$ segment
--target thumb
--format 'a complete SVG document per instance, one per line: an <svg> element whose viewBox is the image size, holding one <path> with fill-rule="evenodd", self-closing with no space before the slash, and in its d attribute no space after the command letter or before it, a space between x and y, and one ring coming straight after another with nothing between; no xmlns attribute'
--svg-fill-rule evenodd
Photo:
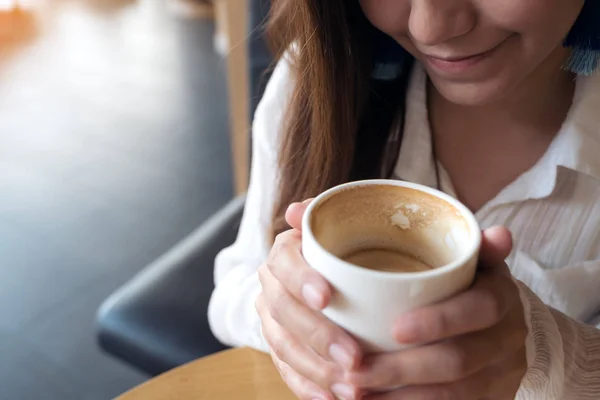
<svg viewBox="0 0 600 400"><path fill-rule="evenodd" d="M513 245L512 240L512 236L509 230L504 227L496 226L483 231L482 242L480 253L480 263L483 268L493 268L500 263L504 264L504 261L508 256L512 250Z"/></svg>
<svg viewBox="0 0 600 400"><path fill-rule="evenodd" d="M308 199L301 203L294 203L289 206L286 212L285 217L286 221L292 228L297 230L301 230L303 216L308 206L313 199Z"/></svg>

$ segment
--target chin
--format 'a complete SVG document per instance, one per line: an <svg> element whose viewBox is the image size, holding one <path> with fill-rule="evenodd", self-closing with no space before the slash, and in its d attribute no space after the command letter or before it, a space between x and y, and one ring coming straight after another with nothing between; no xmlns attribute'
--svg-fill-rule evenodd
<svg viewBox="0 0 600 400"><path fill-rule="evenodd" d="M492 81L474 82L452 82L443 80L439 80L432 77L431 81L440 95L450 102L458 105L469 106L483 106L500 100L506 96L510 90L512 85L505 82Z"/></svg>

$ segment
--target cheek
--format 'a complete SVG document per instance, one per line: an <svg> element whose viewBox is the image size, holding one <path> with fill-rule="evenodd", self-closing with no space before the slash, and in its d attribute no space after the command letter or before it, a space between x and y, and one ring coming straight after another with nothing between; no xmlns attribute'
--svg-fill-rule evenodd
<svg viewBox="0 0 600 400"><path fill-rule="evenodd" d="M495 0L478 0L480 8L483 12L482 18L491 26L501 27L505 31L514 32L520 35L525 45L535 47L539 49L543 48L554 47L561 44L582 9L585 0Z"/></svg>
<svg viewBox="0 0 600 400"><path fill-rule="evenodd" d="M411 0L360 0L360 4L363 11L368 20L378 29L392 37L397 37L405 35L407 31L411 5ZM355 0L344 0L347 1L357 1Z"/></svg>
<svg viewBox="0 0 600 400"><path fill-rule="evenodd" d="M550 29L557 29L553 24L559 23L561 26L570 19L573 14L577 15L580 11L585 0L530 0L526 1L520 0L476 0L478 9L487 20L499 26L518 32L522 31L534 26L538 27L544 25Z"/></svg>

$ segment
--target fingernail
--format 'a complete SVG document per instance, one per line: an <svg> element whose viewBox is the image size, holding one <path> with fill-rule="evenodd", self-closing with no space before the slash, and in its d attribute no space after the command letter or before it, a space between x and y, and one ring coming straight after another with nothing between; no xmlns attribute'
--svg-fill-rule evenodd
<svg viewBox="0 0 600 400"><path fill-rule="evenodd" d="M352 387L346 384L342 383L335 383L331 388L332 392L336 395L342 400L350 400L354 399L354 391Z"/></svg>
<svg viewBox="0 0 600 400"><path fill-rule="evenodd" d="M329 353L332 360L339 364L343 367L347 369L352 368L354 361L352 356L343 346L333 343L335 344L330 345L329 349Z"/></svg>
<svg viewBox="0 0 600 400"><path fill-rule="evenodd" d="M307 284L302 287L302 294L308 306L316 310L321 310L323 302L323 297L319 291L312 285Z"/></svg>

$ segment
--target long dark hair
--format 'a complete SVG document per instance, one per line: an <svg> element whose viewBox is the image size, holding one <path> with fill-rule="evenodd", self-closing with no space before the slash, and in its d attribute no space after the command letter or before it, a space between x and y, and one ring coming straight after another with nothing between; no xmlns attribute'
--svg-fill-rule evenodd
<svg viewBox="0 0 600 400"><path fill-rule="evenodd" d="M289 59L295 86L284 120L279 155L279 189L273 216L273 234L287 229L284 212L290 203L312 197L333 186L352 180L379 177L390 173L388 166L382 165L383 155L387 151L388 137L394 123L402 121L407 80L412 59L407 56L403 72L394 80L375 80L371 78L376 42L382 34L368 22L356 0L273 0L268 27L268 32L278 59L285 53Z"/></svg>

